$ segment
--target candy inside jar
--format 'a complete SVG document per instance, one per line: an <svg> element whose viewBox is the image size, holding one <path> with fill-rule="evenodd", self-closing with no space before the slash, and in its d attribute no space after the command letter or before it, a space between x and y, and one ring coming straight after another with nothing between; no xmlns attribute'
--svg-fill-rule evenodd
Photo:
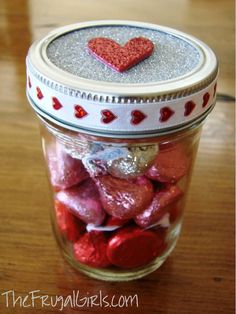
<svg viewBox="0 0 236 314"><path fill-rule="evenodd" d="M45 156L48 164L49 177L54 190L54 222L57 235L61 240L63 249L70 258L70 262L77 267L91 267L97 272L101 270L108 274L126 274L132 271L138 271L163 262L167 254L173 249L181 227L183 208L193 159L196 152L198 133L194 132L180 136L175 140L164 137L161 141L153 140L137 143L124 143L124 140L105 142L88 139L83 153L79 147L80 154L75 159L75 144L71 155L68 149L68 144L62 143L59 137L44 131ZM140 162L140 151L144 151L145 168L144 163ZM79 136L74 135L75 141L71 138L72 143L78 142ZM134 165L131 176L129 170L130 164ZM71 175L67 175L72 173L75 180L71 185ZM111 166L115 164L115 173L111 172ZM117 174L121 168L122 177ZM60 187L57 182L64 182ZM128 169L125 177L124 169ZM194 141L190 140L194 136Z"/></svg>

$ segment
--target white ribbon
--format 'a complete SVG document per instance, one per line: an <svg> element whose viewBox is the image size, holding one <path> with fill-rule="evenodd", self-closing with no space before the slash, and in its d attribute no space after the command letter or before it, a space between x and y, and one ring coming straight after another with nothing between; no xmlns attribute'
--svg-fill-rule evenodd
<svg viewBox="0 0 236 314"><path fill-rule="evenodd" d="M177 99L153 103L125 103L125 104L98 102L92 101L76 97L73 93L72 95L64 94L62 90L55 90L47 86L46 80L40 80L35 73L31 72L29 65L27 68L27 93L31 103L35 110L39 113L56 123L72 129L77 128L81 128L98 131L107 132L134 132L156 131L167 128L174 127L181 124L189 122L200 116L214 104L216 95L215 91L216 83L216 79L206 88L189 96ZM167 107L175 113L165 122L160 122L160 112L163 107ZM196 106L189 115L185 116L185 107L186 103L192 101ZM145 117L143 120L136 124L131 121L136 120L134 112L140 111ZM81 118L76 117L78 106L87 113ZM205 106L203 106L204 99L202 98L209 92L209 100ZM108 123L104 123L110 120L104 114L109 114L109 110L113 119ZM58 102L55 106L55 98ZM57 105L61 103L61 107Z"/></svg>

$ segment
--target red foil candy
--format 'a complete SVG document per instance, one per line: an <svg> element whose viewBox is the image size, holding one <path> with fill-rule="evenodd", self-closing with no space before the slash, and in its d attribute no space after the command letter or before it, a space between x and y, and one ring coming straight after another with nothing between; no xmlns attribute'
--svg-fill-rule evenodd
<svg viewBox="0 0 236 314"><path fill-rule="evenodd" d="M157 223L163 216L167 211L169 205L179 200L180 198L183 194L181 190L180 190L178 186L173 185L164 189L157 191L150 206L140 214L136 216L135 221L139 226L145 228L152 225L153 224Z"/></svg>
<svg viewBox="0 0 236 314"><path fill-rule="evenodd" d="M109 38L98 37L91 39L88 43L88 47L91 53L93 54L100 60L112 68L119 72L122 72L127 70L140 62L151 55L153 51L154 47L153 43L149 39L142 37L133 38L126 43L123 47L113 40Z"/></svg>
<svg viewBox="0 0 236 314"><path fill-rule="evenodd" d="M118 231L113 237L109 240L107 250L107 256L112 264L121 268L126 269L144 266L149 263L155 258L161 254L165 248L163 235L157 234L151 231L146 231L136 227L128 227Z"/></svg>
<svg viewBox="0 0 236 314"><path fill-rule="evenodd" d="M47 156L50 175L51 182L54 188L57 190L65 189L77 184L89 177L88 173L80 160L72 158L69 154L66 153L62 146L58 143L54 144L56 145L52 145L47 148Z"/></svg>
<svg viewBox="0 0 236 314"><path fill-rule="evenodd" d="M129 219L122 219L111 216L109 216L105 224L105 226L122 226L126 224L131 220Z"/></svg>
<svg viewBox="0 0 236 314"><path fill-rule="evenodd" d="M70 212L67 207L63 204L56 200L55 201L55 205L56 219L58 227L61 232L67 239L68 240L74 242L78 240L81 235L85 230L85 225L78 219L72 214Z"/></svg>
<svg viewBox="0 0 236 314"><path fill-rule="evenodd" d="M74 245L74 255L76 259L80 262L93 267L106 267L110 265L110 263L108 259L106 254L107 246L107 240L102 232L96 231L90 231L92 232L85 233Z"/></svg>
<svg viewBox="0 0 236 314"><path fill-rule="evenodd" d="M56 196L58 200L69 208L71 212L79 218L86 223L91 223L95 225L101 225L105 217L105 213L102 207L97 189L92 179L88 179L82 183L78 186L73 187L69 189L58 192Z"/></svg>
<svg viewBox="0 0 236 314"><path fill-rule="evenodd" d="M152 167L148 171L146 175L150 179L165 183L174 183L186 175L190 165L190 161L180 145L176 145L162 150L160 150L154 163Z"/></svg>
<svg viewBox="0 0 236 314"><path fill-rule="evenodd" d="M117 218L123 219L127 219L135 217L139 213L143 211L150 203L152 199L153 195L153 187L151 183L147 178L143 177L139 177L136 179L130 181L123 179L115 178L109 175L105 175L96 178L96 183L99 191L102 204L107 213Z"/></svg>

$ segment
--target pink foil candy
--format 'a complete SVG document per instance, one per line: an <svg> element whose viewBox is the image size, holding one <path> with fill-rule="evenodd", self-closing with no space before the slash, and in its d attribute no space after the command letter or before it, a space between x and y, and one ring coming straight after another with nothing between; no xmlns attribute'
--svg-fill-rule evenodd
<svg viewBox="0 0 236 314"><path fill-rule="evenodd" d="M164 149L160 146L160 150L152 167L148 171L146 175L150 179L165 183L175 183L184 176L187 172L190 165L190 162L183 149L180 145L174 145Z"/></svg>
<svg viewBox="0 0 236 314"><path fill-rule="evenodd" d="M50 176L51 182L53 186L57 190L66 189L79 183L85 179L89 176L81 161L82 160L72 158L69 154L67 154L63 148L63 146L57 143L48 147L46 152L48 161Z"/></svg>
<svg viewBox="0 0 236 314"><path fill-rule="evenodd" d="M160 190L156 192L156 193L149 207L140 214L135 217L135 222L141 227L145 228L153 224L154 224L160 220L166 212L169 205L179 200L183 193L182 192L177 185L170 185L170 186Z"/></svg>
<svg viewBox="0 0 236 314"><path fill-rule="evenodd" d="M105 175L96 178L96 182L100 195L103 207L109 214L117 218L124 219L128 219L134 217L145 209L150 203L152 199L153 195L153 187L151 183L147 178L143 177L139 177L136 179L130 180L126 180L113 177L109 175Z"/></svg>
<svg viewBox="0 0 236 314"><path fill-rule="evenodd" d="M57 193L56 198L62 203L68 207L74 215L75 215L83 221L88 224L90 223L96 225L101 225L105 217L105 213L102 207L97 189L92 179L88 179L79 185Z"/></svg>

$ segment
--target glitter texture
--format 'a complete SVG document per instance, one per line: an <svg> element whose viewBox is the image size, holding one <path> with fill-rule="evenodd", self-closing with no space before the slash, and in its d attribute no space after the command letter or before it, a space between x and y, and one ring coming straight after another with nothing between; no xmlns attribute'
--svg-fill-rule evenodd
<svg viewBox="0 0 236 314"><path fill-rule="evenodd" d="M49 45L47 49L47 55L50 61L58 67L66 72L86 79L100 81L133 84L147 83L170 80L185 75L196 68L200 61L200 54L197 48L185 40L161 31L151 29L141 28L133 26L99 26L95 27L89 27L76 30L61 36L53 40ZM141 36L150 39L154 45L154 50L151 56L125 72L119 73L102 63L89 53L87 46L89 40L96 37L104 37L112 39L123 46L132 38Z"/></svg>
<svg viewBox="0 0 236 314"><path fill-rule="evenodd" d="M88 43L88 47L91 52L99 59L104 63L113 68L119 72L123 72L136 65L151 55L153 51L154 46L152 42L146 38L140 37L134 38L130 40L123 46L120 45L113 40L106 38L99 37L91 39Z"/></svg>

